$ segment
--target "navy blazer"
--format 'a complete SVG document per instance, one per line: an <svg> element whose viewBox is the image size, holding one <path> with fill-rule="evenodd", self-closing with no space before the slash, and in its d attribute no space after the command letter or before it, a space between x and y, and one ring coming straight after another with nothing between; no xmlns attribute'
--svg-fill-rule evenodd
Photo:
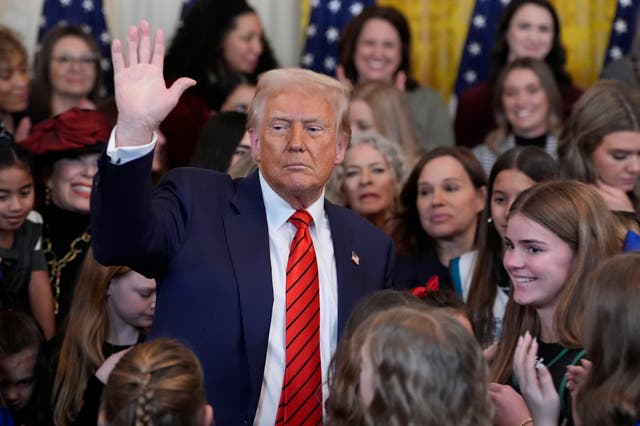
<svg viewBox="0 0 640 426"><path fill-rule="evenodd" d="M244 179L233 180L225 174L204 169L180 168L170 171L156 189L152 190L150 175L152 154L122 165L112 165L106 155L101 156L91 198L92 247L97 261L107 265L126 265L147 276L158 278L159 284L155 318L149 335L180 338L195 352L203 366L208 401L213 405L217 425L253 424L262 385L273 301L269 240L265 209L257 172ZM394 255L393 245L385 234L351 211L325 201L334 248L338 286L338 329L340 334L350 312L362 295L390 286Z"/></svg>

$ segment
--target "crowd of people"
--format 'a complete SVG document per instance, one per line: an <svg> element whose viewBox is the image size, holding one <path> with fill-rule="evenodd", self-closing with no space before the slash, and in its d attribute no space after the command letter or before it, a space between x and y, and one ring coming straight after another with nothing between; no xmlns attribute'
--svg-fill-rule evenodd
<svg viewBox="0 0 640 426"><path fill-rule="evenodd" d="M46 35L33 62L12 29L0 27L0 426L314 424L343 425L630 425L640 423L640 388L636 374L640 353L640 199L640 91L627 79L603 79L586 88L576 88L567 72L558 16L548 0L511 0L501 13L488 78L460 95L455 118L450 117L441 94L416 82L411 69L411 32L406 18L396 8L369 5L341 30L336 78L297 68L279 68L257 14L245 1L197 0L166 49L163 34L144 21L112 45L115 97L104 98L100 55L95 42L81 27L61 23Z"/></svg>

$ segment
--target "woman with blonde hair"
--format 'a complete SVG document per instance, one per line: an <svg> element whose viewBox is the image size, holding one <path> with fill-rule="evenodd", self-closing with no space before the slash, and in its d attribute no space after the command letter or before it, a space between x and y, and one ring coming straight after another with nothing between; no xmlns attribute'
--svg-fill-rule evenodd
<svg viewBox="0 0 640 426"><path fill-rule="evenodd" d="M491 168L499 155L516 146L536 146L543 149L555 159L557 155L558 135L560 131L562 114L562 102L561 95L550 67L542 60L524 57L516 59L506 65L499 75L493 94L493 108L497 127L488 135L483 143L472 150L481 163L488 175Z"/></svg>
<svg viewBox="0 0 640 426"><path fill-rule="evenodd" d="M96 261L90 248L82 267L69 314L69 320L59 356L53 387L54 419L56 425L61 426L75 424L82 425L96 422L102 385L94 374L110 355L128 348L140 341L152 322L155 306L155 281L144 277L126 267L119 266L105 267Z"/></svg>
<svg viewBox="0 0 640 426"><path fill-rule="evenodd" d="M190 426L207 426L212 424L213 416L212 407L206 403L203 374L201 366L194 353L177 340L162 338L137 345L124 355L110 374L104 393L104 401L101 408L98 425L103 426L171 426L175 425Z"/></svg>
<svg viewBox="0 0 640 426"><path fill-rule="evenodd" d="M583 323L586 304L585 281L598 262L621 251L612 215L597 192L585 184L574 181L551 181L534 186L520 194L510 209L505 237L504 266L511 280L511 289L504 319L502 337L498 344L491 371L491 393L496 411L496 417L514 424L526 421L530 415L523 400L515 393L518 386L512 375L514 353L519 337L528 331L538 339L541 362L548 367L563 404L558 423L571 418L569 393L566 389L566 367L577 364L585 354L583 350Z"/></svg>
<svg viewBox="0 0 640 426"><path fill-rule="evenodd" d="M450 425L491 425L491 409L487 389L487 369L480 349L472 335L453 315L439 309L422 306L407 305L380 311L359 325L351 338L340 343L349 347L341 352L344 358L337 363L334 376L330 380L330 394L327 404L328 425L377 425L381 424L441 426Z"/></svg>
<svg viewBox="0 0 640 426"><path fill-rule="evenodd" d="M570 118L562 132L558 148L561 177L576 179L589 184L596 188L612 210L640 211L640 114L640 93L624 83L610 80L603 80L596 83L586 91L575 105Z"/></svg>
<svg viewBox="0 0 640 426"><path fill-rule="evenodd" d="M421 151L425 151L429 148L426 143L420 143L417 138L407 104L406 95L396 88L393 84L382 81L367 81L356 86L351 100L349 118L351 122L353 134L369 131L375 131L401 146L412 164Z"/></svg>

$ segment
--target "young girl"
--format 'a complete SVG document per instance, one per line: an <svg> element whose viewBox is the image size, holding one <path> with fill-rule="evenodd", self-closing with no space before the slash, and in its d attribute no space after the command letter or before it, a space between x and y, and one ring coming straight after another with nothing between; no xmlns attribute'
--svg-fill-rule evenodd
<svg viewBox="0 0 640 426"><path fill-rule="evenodd" d="M46 339L50 339L54 333L53 299L47 271L47 265L42 249L41 237L42 231L42 218L38 213L32 210L34 202L34 183L30 155L24 148L16 144L8 133L0 137L0 309L15 309L29 312L36 319L43 331Z"/></svg>
<svg viewBox="0 0 640 426"><path fill-rule="evenodd" d="M212 424L213 416L212 407L206 403L203 374L199 361L193 353L178 341L162 338L138 345L125 354L110 374L106 388L98 424L101 426L170 425L208 426Z"/></svg>
<svg viewBox="0 0 640 426"><path fill-rule="evenodd" d="M478 229L477 256L470 280L461 280L462 295L470 309L476 337L483 346L487 346L498 340L504 315L504 311L508 297L509 279L502 265L503 249L503 238L505 233L509 208L520 193L537 183L555 177L557 165L554 159L540 148L530 146L513 148L498 157L489 177L487 198L483 218Z"/></svg>
<svg viewBox="0 0 640 426"><path fill-rule="evenodd" d="M339 346L347 346L340 351L344 357L336 366L335 373L330 380L330 394L327 403L328 425L364 424L369 425L391 424L398 425L481 425L486 426L491 424L491 412L486 383L486 366L480 349L472 335L455 317L440 309L407 305L384 310L373 315L365 322L360 323L351 339L341 341Z"/></svg>
<svg viewBox="0 0 640 426"><path fill-rule="evenodd" d="M518 338L528 331L539 340L539 362L547 366L563 403L558 424L567 419L571 421L570 410L571 404L565 376L567 366L576 364L584 357L582 331L585 303L585 281L599 261L621 250L612 216L601 197L589 186L576 181L553 181L537 185L523 192L513 204L509 213L505 241L504 266L511 281L511 291L503 325L503 331L492 366L491 379L501 384L491 384L491 392L497 418L513 424L524 424L530 416L522 398L517 395L511 386L518 388L517 381L512 378L514 353Z"/></svg>
<svg viewBox="0 0 640 426"><path fill-rule="evenodd" d="M53 390L54 412L54 424L62 426L73 424L79 425L96 423L103 385L94 374L109 356L126 349L142 340L143 332L151 326L155 308L155 281L144 277L128 268L116 266L106 267L99 264L89 249L81 271L71 307L68 324L59 357Z"/></svg>
<svg viewBox="0 0 640 426"><path fill-rule="evenodd" d="M640 372L637 360L640 355L639 307L640 303L640 252L617 255L601 263L586 283L587 293L587 307L585 315L585 345L591 364L575 395L574 408L574 418L577 424L628 426L636 425L640 419ZM530 361L535 358L538 344L526 335L519 342L513 365L523 385L523 394L532 412L535 426L551 425L551 420L558 410L559 403L556 391L545 378L549 374L543 369L537 372Z"/></svg>

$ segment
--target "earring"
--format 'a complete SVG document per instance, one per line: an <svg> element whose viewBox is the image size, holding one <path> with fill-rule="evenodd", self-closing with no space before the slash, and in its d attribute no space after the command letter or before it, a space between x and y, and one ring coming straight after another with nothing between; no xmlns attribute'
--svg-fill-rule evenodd
<svg viewBox="0 0 640 426"><path fill-rule="evenodd" d="M487 223L490 224L492 223L492 219L490 216L487 220Z"/></svg>
<svg viewBox="0 0 640 426"><path fill-rule="evenodd" d="M45 198L44 202L45 206L49 206L51 201L51 189L48 187L46 187L45 190Z"/></svg>

